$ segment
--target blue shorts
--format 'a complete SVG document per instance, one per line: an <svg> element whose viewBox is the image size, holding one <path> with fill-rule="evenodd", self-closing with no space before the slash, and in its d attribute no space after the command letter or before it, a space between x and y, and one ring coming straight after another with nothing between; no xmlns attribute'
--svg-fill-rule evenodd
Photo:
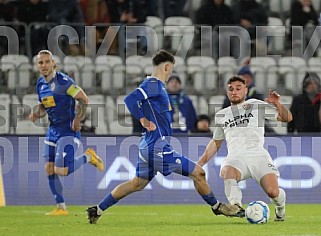
<svg viewBox="0 0 321 236"><path fill-rule="evenodd" d="M68 162L73 162L75 156L79 156L82 155L83 151L83 147L81 141L76 137L68 136L66 137L62 137L55 143L48 140L44 140L43 157L45 158L46 162L54 162L56 167L65 167L69 166Z"/></svg>
<svg viewBox="0 0 321 236"><path fill-rule="evenodd" d="M169 152L160 152L156 153L152 151L148 151L147 149L139 149L139 157L136 168L136 176L148 180L152 180L155 175L159 172L166 176L172 173L176 173L184 176L188 176L194 171L196 164L192 161L186 157L180 154L173 150Z"/></svg>

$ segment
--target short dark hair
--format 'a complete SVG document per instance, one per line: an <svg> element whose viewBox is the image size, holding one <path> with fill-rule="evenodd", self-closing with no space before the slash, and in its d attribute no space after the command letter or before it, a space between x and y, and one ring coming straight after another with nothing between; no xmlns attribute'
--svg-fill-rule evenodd
<svg viewBox="0 0 321 236"><path fill-rule="evenodd" d="M153 56L152 61L154 66L158 66L160 64L164 62L169 62L173 64L175 63L175 59L173 55L170 53L162 49L160 50Z"/></svg>
<svg viewBox="0 0 321 236"><path fill-rule="evenodd" d="M229 79L227 83L228 85L232 83L233 82L238 81L242 82L245 86L246 85L245 78L244 80L243 76L239 75L235 75L233 76Z"/></svg>

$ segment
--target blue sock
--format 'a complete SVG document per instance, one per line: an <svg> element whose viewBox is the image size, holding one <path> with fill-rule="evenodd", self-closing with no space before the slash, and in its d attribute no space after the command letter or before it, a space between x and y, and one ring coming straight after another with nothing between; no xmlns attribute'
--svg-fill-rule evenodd
<svg viewBox="0 0 321 236"><path fill-rule="evenodd" d="M80 168L83 164L87 163L87 157L84 155L76 157L75 157L73 161L69 162L68 167L68 175L74 172Z"/></svg>
<svg viewBox="0 0 321 236"><path fill-rule="evenodd" d="M113 197L111 193L110 193L99 203L98 207L103 211L110 207L118 202L118 200L117 200Z"/></svg>
<svg viewBox="0 0 321 236"><path fill-rule="evenodd" d="M62 192L63 188L60 180L58 175L57 174L53 174L48 176L49 184L51 191L55 199L57 204L65 202L64 201L64 200Z"/></svg>
<svg viewBox="0 0 321 236"><path fill-rule="evenodd" d="M206 202L211 206L213 206L218 202L214 195L212 191L207 195L201 195L201 196L205 202Z"/></svg>

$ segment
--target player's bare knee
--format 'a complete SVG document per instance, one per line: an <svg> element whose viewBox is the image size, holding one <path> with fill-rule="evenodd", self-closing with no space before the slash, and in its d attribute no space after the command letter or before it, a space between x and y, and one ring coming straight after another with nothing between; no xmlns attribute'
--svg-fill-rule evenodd
<svg viewBox="0 0 321 236"><path fill-rule="evenodd" d="M145 188L147 184L143 183L138 181L139 182L135 181L131 181L132 189L135 191L141 191Z"/></svg>
<svg viewBox="0 0 321 236"><path fill-rule="evenodd" d="M68 174L68 169L64 168L62 168L54 167L54 173L60 176L67 176Z"/></svg>
<svg viewBox="0 0 321 236"><path fill-rule="evenodd" d="M267 194L270 198L274 198L278 197L279 193L279 189L277 188L270 188L268 189L267 190Z"/></svg>
<svg viewBox="0 0 321 236"><path fill-rule="evenodd" d="M241 177L241 173L236 169L234 167L228 166L224 166L226 167L222 168L220 175L223 180L232 179L236 179L234 180L240 181Z"/></svg>
<svg viewBox="0 0 321 236"><path fill-rule="evenodd" d="M198 166L197 165L191 176L194 180L198 182L199 181L205 180L205 174L206 176L204 169L202 167Z"/></svg>
<svg viewBox="0 0 321 236"><path fill-rule="evenodd" d="M146 186L138 185L135 187L136 192L137 191L142 191L145 187Z"/></svg>
<svg viewBox="0 0 321 236"><path fill-rule="evenodd" d="M54 167L53 163L46 163L45 166L45 171L48 176L51 175L53 175L55 173L54 168Z"/></svg>
<svg viewBox="0 0 321 236"><path fill-rule="evenodd" d="M204 169L203 171L202 167L198 173L199 178L201 179L205 179L205 174L206 176Z"/></svg>

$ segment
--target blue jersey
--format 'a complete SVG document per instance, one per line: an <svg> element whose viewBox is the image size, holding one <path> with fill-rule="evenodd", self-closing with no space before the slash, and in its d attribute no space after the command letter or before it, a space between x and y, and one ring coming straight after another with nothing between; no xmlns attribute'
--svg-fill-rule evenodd
<svg viewBox="0 0 321 236"><path fill-rule="evenodd" d="M131 93L125 98L125 102L128 108L131 112L134 117L138 120L143 117L153 122L156 126L156 130L149 132L145 132L143 136L142 140L140 144L140 149L144 149L148 147L162 151L168 151L172 150L171 146L168 143L169 139L171 135L171 124L172 116L171 112L172 110L167 92L165 88L165 84L157 78L151 77L147 77L139 87Z"/></svg>
<svg viewBox="0 0 321 236"><path fill-rule="evenodd" d="M74 97L80 90L80 89L69 76L60 72L56 72L53 78L48 82L46 82L45 78L41 76L38 80L36 85L38 96L38 100L45 108L49 118L50 124L47 136L49 136L50 141L56 142L60 137L67 136L72 136L79 137L79 132L74 132L71 127L73 120L75 116L75 101Z"/></svg>

